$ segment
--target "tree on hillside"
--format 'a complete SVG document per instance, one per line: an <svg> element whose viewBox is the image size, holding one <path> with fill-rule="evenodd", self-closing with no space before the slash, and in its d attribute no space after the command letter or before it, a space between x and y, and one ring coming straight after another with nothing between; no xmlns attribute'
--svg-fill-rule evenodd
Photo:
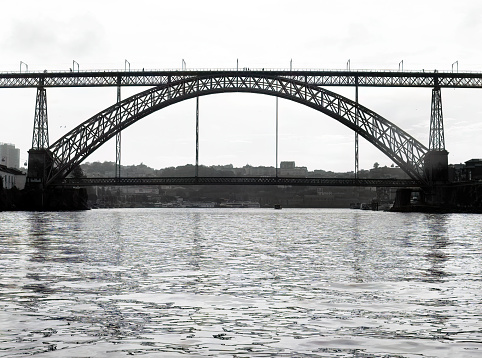
<svg viewBox="0 0 482 358"><path fill-rule="evenodd" d="M85 178L86 177L80 165L77 165L73 170L71 174L73 178L77 179L81 178Z"/></svg>

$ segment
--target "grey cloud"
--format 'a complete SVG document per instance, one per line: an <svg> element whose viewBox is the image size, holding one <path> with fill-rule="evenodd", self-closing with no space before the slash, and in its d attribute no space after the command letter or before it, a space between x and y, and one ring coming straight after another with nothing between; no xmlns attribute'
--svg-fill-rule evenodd
<svg viewBox="0 0 482 358"><path fill-rule="evenodd" d="M61 55L88 55L95 52L103 44L104 31L103 26L88 13L61 21L55 20L46 21L33 19L21 19L12 24L9 31L7 30L1 45L4 51L20 54L31 54L35 53L37 57L49 58Z"/></svg>

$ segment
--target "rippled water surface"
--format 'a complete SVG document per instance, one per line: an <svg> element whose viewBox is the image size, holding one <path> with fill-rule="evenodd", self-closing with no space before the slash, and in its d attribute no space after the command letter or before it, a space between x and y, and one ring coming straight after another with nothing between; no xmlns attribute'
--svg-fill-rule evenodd
<svg viewBox="0 0 482 358"><path fill-rule="evenodd" d="M354 210L266 209L112 209L69 213L0 212L0 357L18 357L32 355L43 357L119 357L131 355L165 357L482 357L482 215L439 215L372 212Z"/></svg>

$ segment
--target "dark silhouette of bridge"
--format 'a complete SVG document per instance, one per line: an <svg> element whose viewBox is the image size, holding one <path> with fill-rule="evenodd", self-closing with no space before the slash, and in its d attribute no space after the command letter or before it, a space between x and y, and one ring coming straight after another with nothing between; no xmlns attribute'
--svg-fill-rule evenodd
<svg viewBox="0 0 482 358"><path fill-rule="evenodd" d="M229 70L107 71L19 73L0 73L0 88L37 88L37 96L32 145L29 155L27 180L29 185L45 188L57 186L122 185L135 185L181 183L185 185L233 184L252 185L329 185L415 187L431 188L448 180L448 153L445 148L441 94L441 88L482 88L482 73L376 71L340 71L296 70L284 71L227 69ZM371 180L353 179L273 178L201 178L197 176L190 178L121 178L119 169L114 178L95 178L73 179L67 177L82 161L107 141L115 136L117 140L116 167L120 167L120 135L123 130L149 114L176 103L201 96L229 92L245 92L276 96L308 106L337 120L374 145L410 176L410 180ZM430 122L430 136L428 148L396 125L358 102L358 94L354 101L325 88L337 86L355 86L357 93L359 87L432 87L432 108ZM49 145L46 89L52 87L102 87L118 87L117 102L83 122L53 143ZM153 86L148 89L123 100L119 97L122 86Z"/></svg>
<svg viewBox="0 0 482 358"><path fill-rule="evenodd" d="M421 181L410 179L370 179L348 178L321 178L287 177L246 177L242 177L136 177L114 178L67 178L60 184L65 187L88 186L119 186L142 185L243 185L274 185L297 186L350 186L373 187L420 187Z"/></svg>

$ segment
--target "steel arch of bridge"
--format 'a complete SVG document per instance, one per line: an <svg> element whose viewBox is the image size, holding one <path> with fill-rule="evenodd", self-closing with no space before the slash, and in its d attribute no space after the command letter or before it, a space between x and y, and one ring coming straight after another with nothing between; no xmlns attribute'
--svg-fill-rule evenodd
<svg viewBox="0 0 482 358"><path fill-rule="evenodd" d="M321 112L337 120L362 136L385 154L413 179L424 182L423 163L428 149L414 138L397 126L371 110L345 97L306 82L261 73L238 75L217 73L209 75L180 79L136 94L101 111L66 134L49 147L53 159L53 163L45 182L48 185L62 180L89 155L118 133L147 115L173 104L199 96L220 93L237 92L256 93L277 96L305 105Z"/></svg>

